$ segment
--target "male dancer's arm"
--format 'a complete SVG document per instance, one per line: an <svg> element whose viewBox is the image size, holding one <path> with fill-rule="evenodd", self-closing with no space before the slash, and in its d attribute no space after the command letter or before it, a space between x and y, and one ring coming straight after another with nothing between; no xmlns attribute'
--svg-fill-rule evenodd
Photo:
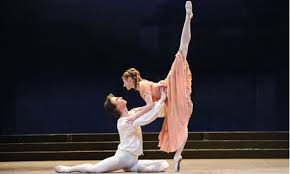
<svg viewBox="0 0 290 174"><path fill-rule="evenodd" d="M152 95L149 91L148 93L149 90L150 92L149 85L144 85L146 86L143 86L145 92L144 93L144 100L146 103L146 105L142 107L139 108L134 117L132 117L129 119L128 119L127 123L130 124L131 124L137 119L148 112L153 108L154 104L152 99Z"/></svg>
<svg viewBox="0 0 290 174"><path fill-rule="evenodd" d="M161 92L161 96L159 100L155 104L153 108L149 111L140 117L139 117L131 124L134 126L143 126L148 124L155 120L158 116L158 112L159 113L166 98L166 94L164 90L164 88ZM132 117L134 117L133 115Z"/></svg>

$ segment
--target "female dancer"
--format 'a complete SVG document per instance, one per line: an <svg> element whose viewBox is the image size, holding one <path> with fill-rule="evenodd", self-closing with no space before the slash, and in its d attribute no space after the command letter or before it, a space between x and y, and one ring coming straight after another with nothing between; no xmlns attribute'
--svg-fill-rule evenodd
<svg viewBox="0 0 290 174"><path fill-rule="evenodd" d="M131 123L140 116L149 111L153 107L153 103L160 98L160 88L165 87L167 90L167 98L158 116L164 115L164 120L163 125L159 135L159 144L160 150L167 152L176 152L174 156L174 167L175 171L179 171L182 158L181 154L184 148L188 135L188 123L192 112L191 91L191 84L192 76L186 59L191 36L190 27L191 19L193 15L192 12L192 5L190 1L187 1L185 7L186 11L186 15L181 37L181 41L180 46L170 70L165 80L160 81L157 83L142 79L138 70L131 68L125 71L122 76L122 79L127 90L134 89L138 91L146 103L146 105L135 109L139 114L127 121L127 123Z"/></svg>

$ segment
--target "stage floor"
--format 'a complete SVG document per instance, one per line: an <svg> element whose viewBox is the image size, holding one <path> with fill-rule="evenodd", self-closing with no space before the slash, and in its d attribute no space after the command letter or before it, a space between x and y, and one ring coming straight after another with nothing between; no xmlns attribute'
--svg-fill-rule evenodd
<svg viewBox="0 0 290 174"><path fill-rule="evenodd" d="M181 171L178 173L185 174L191 174L189 173L198 174L260 174L289 174L289 159L184 159L181 164ZM55 174L53 167L59 164L70 165L74 165L84 163L95 163L99 161L88 161L82 160L84 161L36 161L14 162L0 162L0 174ZM175 173L172 168L172 160L168 160L170 167L164 174L169 173ZM127 173L120 170L112 173Z"/></svg>

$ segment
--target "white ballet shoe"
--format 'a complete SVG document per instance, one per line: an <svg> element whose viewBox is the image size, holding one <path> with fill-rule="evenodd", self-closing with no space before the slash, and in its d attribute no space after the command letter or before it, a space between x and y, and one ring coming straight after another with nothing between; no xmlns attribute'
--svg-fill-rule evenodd
<svg viewBox="0 0 290 174"><path fill-rule="evenodd" d="M175 172L179 172L180 170L180 164L182 160L182 156L178 156L180 157L174 158L174 168Z"/></svg>
<svg viewBox="0 0 290 174"><path fill-rule="evenodd" d="M69 168L69 167L61 165L59 165L55 167L54 170L58 173L70 173Z"/></svg>
<svg viewBox="0 0 290 174"><path fill-rule="evenodd" d="M186 17L188 17L192 18L193 16L192 8L192 4L191 1L186 1L185 7L186 11Z"/></svg>

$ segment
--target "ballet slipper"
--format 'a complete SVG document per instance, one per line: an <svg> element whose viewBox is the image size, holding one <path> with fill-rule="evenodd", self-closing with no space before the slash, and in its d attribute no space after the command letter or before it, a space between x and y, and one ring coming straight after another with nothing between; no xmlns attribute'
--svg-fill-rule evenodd
<svg viewBox="0 0 290 174"><path fill-rule="evenodd" d="M69 167L63 165L59 165L55 167L54 170L58 173L69 173L70 171L69 172Z"/></svg>

